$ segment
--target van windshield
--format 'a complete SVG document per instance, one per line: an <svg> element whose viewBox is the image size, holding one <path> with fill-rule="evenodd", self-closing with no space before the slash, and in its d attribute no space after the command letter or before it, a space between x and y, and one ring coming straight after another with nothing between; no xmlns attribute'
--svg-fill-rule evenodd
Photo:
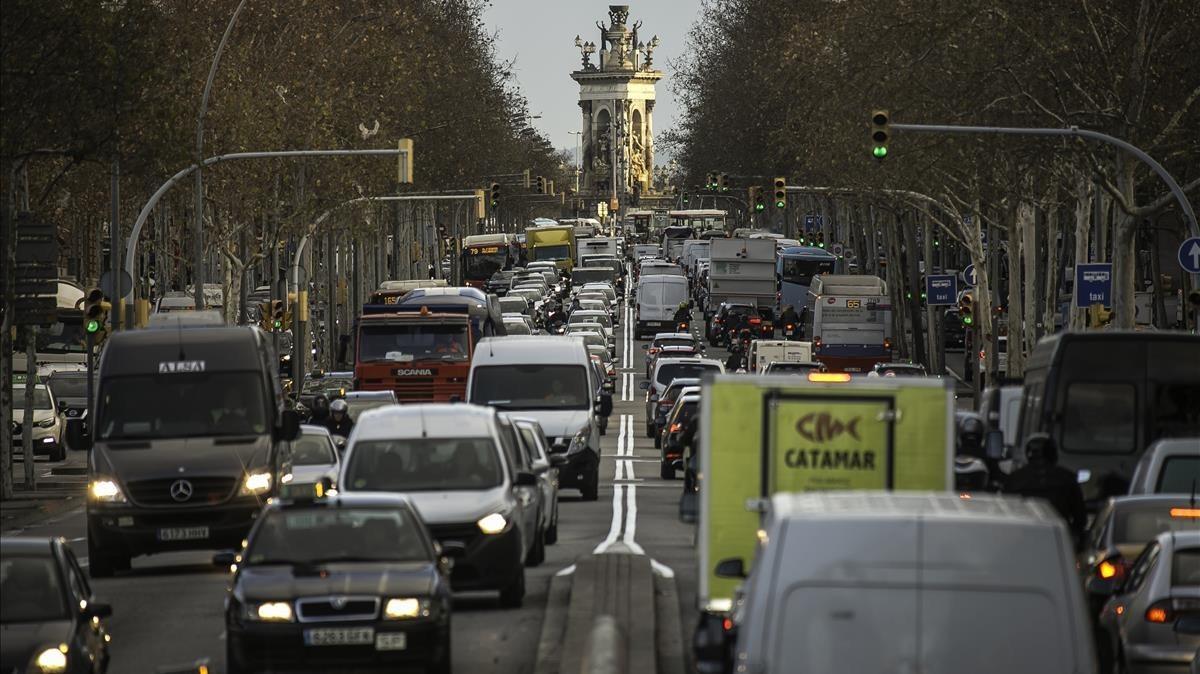
<svg viewBox="0 0 1200 674"><path fill-rule="evenodd" d="M477 438L413 438L358 441L350 448L349 461L342 484L346 488L358 491L388 491L399 492L491 489L501 484L502 474L495 440L490 437Z"/></svg>
<svg viewBox="0 0 1200 674"><path fill-rule="evenodd" d="M471 403L493 406L499 409L532 410L588 409L591 397L585 368L580 365L515 364L511 365L479 367L472 374Z"/></svg>
<svg viewBox="0 0 1200 674"><path fill-rule="evenodd" d="M270 430L268 408L261 372L203 372L124 376L110 378L101 382L98 404L99 419L97 438L104 440L143 439L264 434Z"/></svg>
<svg viewBox="0 0 1200 674"><path fill-rule="evenodd" d="M654 305L676 305L687 299L687 290L686 283L676 283L656 281L649 281L642 284L639 288L638 301L644 303Z"/></svg>

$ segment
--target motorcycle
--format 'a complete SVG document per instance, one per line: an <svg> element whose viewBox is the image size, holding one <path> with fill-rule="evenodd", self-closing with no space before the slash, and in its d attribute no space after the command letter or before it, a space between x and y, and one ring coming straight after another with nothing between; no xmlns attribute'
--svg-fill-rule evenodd
<svg viewBox="0 0 1200 674"><path fill-rule="evenodd" d="M681 321L676 324L676 332L681 333L685 333L689 331L690 326L689 322L685 321Z"/></svg>
<svg viewBox="0 0 1200 674"><path fill-rule="evenodd" d="M783 335L785 340L792 341L798 341L800 336L797 324L791 323L786 323L783 328Z"/></svg>

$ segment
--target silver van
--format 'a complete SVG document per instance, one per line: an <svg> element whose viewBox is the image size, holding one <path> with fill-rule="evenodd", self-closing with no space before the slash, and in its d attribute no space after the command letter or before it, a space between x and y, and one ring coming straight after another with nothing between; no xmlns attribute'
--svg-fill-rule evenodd
<svg viewBox="0 0 1200 674"><path fill-rule="evenodd" d="M1070 537L1060 518L1043 502L994 497L965 499L946 493L826 492L774 495L759 537L758 554L733 614L737 641L734 659L741 671L765 673L922 672L1009 672L1063 674L1094 672L1095 663L1081 589L1076 581ZM715 570L723 577L745 577L745 559L726 559Z"/></svg>
<svg viewBox="0 0 1200 674"><path fill-rule="evenodd" d="M644 335L675 331L674 316L679 304L688 301L688 282L684 276L657 274L643 275L640 279L637 287L635 337L639 339Z"/></svg>

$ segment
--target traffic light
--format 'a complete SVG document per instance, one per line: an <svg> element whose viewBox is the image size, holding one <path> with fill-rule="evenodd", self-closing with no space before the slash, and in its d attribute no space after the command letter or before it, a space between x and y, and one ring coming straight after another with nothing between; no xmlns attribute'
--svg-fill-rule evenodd
<svg viewBox="0 0 1200 674"><path fill-rule="evenodd" d="M819 231L814 234L814 240L819 248L824 248L825 246L824 235L822 231Z"/></svg>
<svg viewBox="0 0 1200 674"><path fill-rule="evenodd" d="M94 288L85 296L84 311L84 325L86 332L92 336L94 346L98 346L106 340L108 333L106 325L111 305L105 298L102 289Z"/></svg>
<svg viewBox="0 0 1200 674"><path fill-rule="evenodd" d="M787 207L786 184L786 179L783 177L776 177L774 180L774 191L775 207L778 209L783 209Z"/></svg>
<svg viewBox="0 0 1200 674"><path fill-rule="evenodd" d="M265 331L271 331L272 327L271 315L272 307L270 301L262 301L257 304L258 308L258 323L260 328Z"/></svg>
<svg viewBox="0 0 1200 674"><path fill-rule="evenodd" d="M722 173L717 176L718 180L717 180L719 191L724 192L729 192L729 177L727 173Z"/></svg>
<svg viewBox="0 0 1200 674"><path fill-rule="evenodd" d="M544 177L540 175L536 177L535 184L535 192L538 194L546 194L546 181Z"/></svg>
<svg viewBox="0 0 1200 674"><path fill-rule="evenodd" d="M873 143L872 155L878 160L883 160L888 155L888 145L890 138L890 120L888 112L884 110L875 110L871 116L871 139Z"/></svg>
<svg viewBox="0 0 1200 674"><path fill-rule="evenodd" d="M499 204L501 196L501 185L497 181L490 184L490 203L493 208L497 207Z"/></svg>
<svg viewBox="0 0 1200 674"><path fill-rule="evenodd" d="M714 172L710 172L706 174L706 181L705 186L707 190L715 190L717 187L717 176Z"/></svg>
<svg viewBox="0 0 1200 674"><path fill-rule="evenodd" d="M286 306L284 301L280 300L272 300L270 304L271 329L276 331L283 330L286 311Z"/></svg>
<svg viewBox="0 0 1200 674"><path fill-rule="evenodd" d="M749 203L751 204L751 208L757 213L765 212L765 199L763 193L762 188L758 186L753 186L748 188Z"/></svg>
<svg viewBox="0 0 1200 674"><path fill-rule="evenodd" d="M963 325L967 327L973 326L975 322L973 296L968 292L962 295L959 300L959 313Z"/></svg>

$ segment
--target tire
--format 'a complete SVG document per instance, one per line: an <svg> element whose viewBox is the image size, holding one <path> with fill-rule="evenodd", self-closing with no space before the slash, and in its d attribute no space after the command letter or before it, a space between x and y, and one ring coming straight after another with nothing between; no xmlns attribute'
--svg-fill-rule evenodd
<svg viewBox="0 0 1200 674"><path fill-rule="evenodd" d="M248 670L242 666L239 658L229 643L227 638L226 645L226 665L225 670L226 674L246 674Z"/></svg>
<svg viewBox="0 0 1200 674"><path fill-rule="evenodd" d="M552 545L556 543L558 538L558 518L557 503L554 508L552 524L546 528L543 534L543 539L546 545Z"/></svg>
<svg viewBox="0 0 1200 674"><path fill-rule="evenodd" d="M500 590L499 601L501 606L505 608L521 608L525 592L525 575L524 568L520 568L515 579L506 587Z"/></svg>
<svg viewBox="0 0 1200 674"><path fill-rule="evenodd" d="M89 536L88 545L88 573L91 578L111 578L118 571L130 570L130 560L128 556L108 555L98 552Z"/></svg>
<svg viewBox="0 0 1200 674"><path fill-rule="evenodd" d="M583 500L588 501L596 501L598 498L598 477L599 469L597 468L593 470L587 485L581 487L580 489Z"/></svg>
<svg viewBox="0 0 1200 674"><path fill-rule="evenodd" d="M443 657L431 663L426 667L426 671L430 674L452 674L452 658L451 637L448 629L443 647Z"/></svg>
<svg viewBox="0 0 1200 674"><path fill-rule="evenodd" d="M525 566L532 567L540 566L545 560L546 553L545 546L545 531L544 527L539 527L538 531L535 532L533 548L527 556Z"/></svg>
<svg viewBox="0 0 1200 674"><path fill-rule="evenodd" d="M53 451L48 457L49 461L54 462L61 462L66 460L66 449L64 444L59 442Z"/></svg>
<svg viewBox="0 0 1200 674"><path fill-rule="evenodd" d="M674 480L676 476L676 471L671 462L663 460L665 461L660 462L660 478L664 480Z"/></svg>

